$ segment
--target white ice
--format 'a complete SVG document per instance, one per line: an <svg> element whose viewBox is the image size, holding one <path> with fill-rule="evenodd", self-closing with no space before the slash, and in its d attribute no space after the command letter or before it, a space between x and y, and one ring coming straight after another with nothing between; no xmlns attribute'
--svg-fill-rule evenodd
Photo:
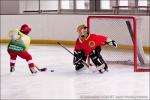
<svg viewBox="0 0 150 100"><path fill-rule="evenodd" d="M109 65L109 72L105 72L104 74L94 73L87 70L82 72L76 72L72 63L72 58L73 59L72 55L67 52L63 48L56 45L31 45L29 51L33 58L33 61L40 67L46 67L49 69L45 72L40 72L35 75L31 75L28 67L26 61L18 57L16 64L16 71L12 73L9 72L9 56L7 52L7 45L1 44L1 71L1 99L106 99L119 99L117 100L126 99L139 99L141 100L150 99L149 95L150 91L149 81L150 77L148 72L133 72L133 66L125 65L116 65L118 64ZM66 47L70 49L69 50L73 51L73 47ZM52 68L55 72L49 72ZM113 56L113 52L109 55Z"/></svg>

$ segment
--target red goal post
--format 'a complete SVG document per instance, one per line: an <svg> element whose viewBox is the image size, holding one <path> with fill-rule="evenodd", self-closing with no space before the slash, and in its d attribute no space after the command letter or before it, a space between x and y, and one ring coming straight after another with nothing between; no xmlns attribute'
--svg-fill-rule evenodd
<svg viewBox="0 0 150 100"><path fill-rule="evenodd" d="M88 31L92 33L101 33L99 34L103 35L103 33L107 33L108 30L113 31L108 33L111 34L119 33L114 36L115 39L115 36L120 35L124 30L124 34L128 34L130 36L128 36L131 42L130 44L134 45L133 46L133 62L131 61L125 60L127 61L114 61L113 63L119 64L123 64L127 63L127 65L135 66L134 67L134 71L137 72L150 72L150 69L149 58L148 61L145 55L143 50L143 46L141 41L140 39L140 35L139 38L140 42L137 42L137 37L138 32L137 25L137 18L133 16L89 16L88 15L87 20ZM116 39L116 40L118 43L118 45L120 41ZM123 30L119 30L120 27ZM96 31L96 32L93 31L97 30ZM105 31L100 31L103 30ZM107 35L109 34L104 34ZM122 37L125 38L127 37ZM124 56L123 54L122 57ZM108 23L108 27L107 25ZM112 35L111 37L113 37ZM112 33L113 32L115 33Z"/></svg>

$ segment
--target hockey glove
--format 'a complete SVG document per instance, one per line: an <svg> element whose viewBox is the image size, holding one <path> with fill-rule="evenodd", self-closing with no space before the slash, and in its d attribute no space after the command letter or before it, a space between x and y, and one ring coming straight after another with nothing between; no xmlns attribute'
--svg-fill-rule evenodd
<svg viewBox="0 0 150 100"><path fill-rule="evenodd" d="M116 41L112 40L108 40L110 41L105 41L105 44L107 44L111 46L115 46L113 47L117 48L117 44Z"/></svg>

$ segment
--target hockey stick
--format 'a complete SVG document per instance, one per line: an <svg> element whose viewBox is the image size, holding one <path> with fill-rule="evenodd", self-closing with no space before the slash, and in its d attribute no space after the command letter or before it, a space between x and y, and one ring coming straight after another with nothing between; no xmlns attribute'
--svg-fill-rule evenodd
<svg viewBox="0 0 150 100"><path fill-rule="evenodd" d="M61 43L57 42L57 44L64 48L66 50L71 54L74 56L74 54L63 45ZM83 60L82 59L82 63L89 68L91 66L88 64Z"/></svg>
<svg viewBox="0 0 150 100"><path fill-rule="evenodd" d="M40 68L36 66L34 67L36 67L38 71L42 72L47 70L47 68Z"/></svg>

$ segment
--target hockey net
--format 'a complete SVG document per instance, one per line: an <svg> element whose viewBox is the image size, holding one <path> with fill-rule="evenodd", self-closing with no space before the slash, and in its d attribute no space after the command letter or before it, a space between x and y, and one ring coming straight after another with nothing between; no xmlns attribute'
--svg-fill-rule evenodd
<svg viewBox="0 0 150 100"><path fill-rule="evenodd" d="M132 16L88 16L87 21L88 31L91 33L93 33L107 36L107 37L116 41L118 45L118 47L116 48L114 48L107 46L102 47L102 55L108 64L121 64L125 65L134 66L134 71L137 72L150 72L149 54L146 54L143 49L142 40L140 34L141 36L141 24L140 24L142 20Z"/></svg>

